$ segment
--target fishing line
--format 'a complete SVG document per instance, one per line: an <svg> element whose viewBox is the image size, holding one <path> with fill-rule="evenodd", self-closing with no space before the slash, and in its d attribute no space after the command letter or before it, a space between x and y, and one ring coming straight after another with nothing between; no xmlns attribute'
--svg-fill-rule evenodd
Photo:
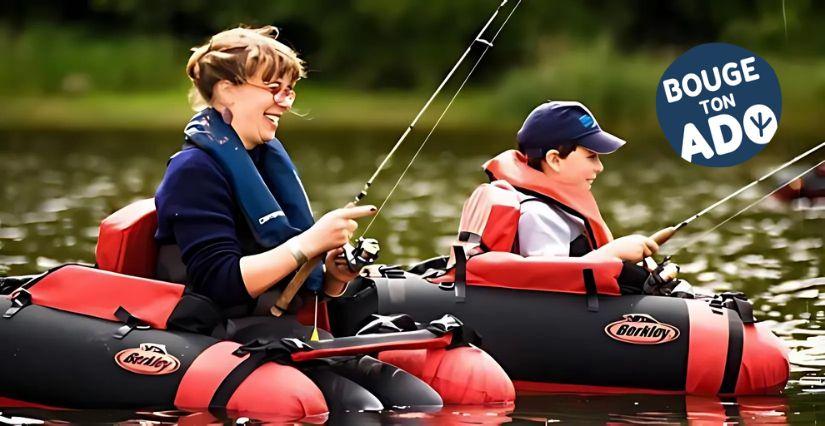
<svg viewBox="0 0 825 426"><path fill-rule="evenodd" d="M374 172L354 199L348 206L357 205L366 195L373 182L384 168L390 159L395 153L433 101L463 62L477 42L486 45L485 52L492 46L492 42L481 38L496 18L508 0L502 0L488 20L476 36L421 109ZM278 307L279 303L284 302L279 306L284 306L289 303L312 269L320 263L320 257L316 257L303 264L284 290L276 303L270 310L275 317L280 315L284 312ZM470 72L439 118L407 167L404 172L408 169L447 110L480 61L476 61ZM513 8L507 18L495 34L493 40L497 37L521 2L520 0ZM315 326L313 332L312 339L317 339L317 308L318 300L316 296ZM397 187L403 177L403 173L393 188ZM374 216L364 232L374 223ZM380 206L383 207L387 201L389 195ZM380 213L380 209L376 214Z"/></svg>
<svg viewBox="0 0 825 426"><path fill-rule="evenodd" d="M749 204L734 214L730 216L709 230L706 231L697 236L690 239L685 243L677 247L671 254L672 255L686 247L693 245L731 220L735 218L754 206L758 204L774 194L795 180L800 178L825 163L825 159L817 164L800 173L783 183L775 189L753 202Z"/></svg>
<svg viewBox="0 0 825 426"><path fill-rule="evenodd" d="M676 226L677 229L684 226L713 209L761 182L783 169L789 166L825 146L825 141L818 145L802 153L761 177L711 205L682 222Z"/></svg>
<svg viewBox="0 0 825 426"><path fill-rule="evenodd" d="M357 205L366 195L371 185L400 146L413 129L421 117L468 55L477 41L488 45L491 43L480 38L497 16L502 7L506 4L508 0L502 0L502 1L488 20L455 64L442 81L438 87L405 130L396 143L371 176L357 195L351 205Z"/></svg>
<svg viewBox="0 0 825 426"><path fill-rule="evenodd" d="M364 236L369 230L402 181L413 164L457 97L460 92L469 80L473 73L480 63L483 58L492 46L494 42L523 0L518 0L499 28L490 40L484 40L480 38L483 31L479 35L474 41L483 43L485 47L464 79L457 89L428 133L419 146L387 195L382 202L377 211L365 228L361 235ZM382 165L386 162L386 158Z"/></svg>

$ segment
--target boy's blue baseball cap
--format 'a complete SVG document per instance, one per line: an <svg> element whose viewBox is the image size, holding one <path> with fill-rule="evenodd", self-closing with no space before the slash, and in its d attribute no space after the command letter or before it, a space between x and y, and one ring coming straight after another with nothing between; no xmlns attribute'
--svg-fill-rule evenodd
<svg viewBox="0 0 825 426"><path fill-rule="evenodd" d="M556 149L562 144L573 142L599 154L608 154L615 151L627 142L602 130L599 126L593 115L585 106L578 102L554 101L548 101L534 109L527 117L517 135L519 150L530 158L543 157L550 149Z"/></svg>

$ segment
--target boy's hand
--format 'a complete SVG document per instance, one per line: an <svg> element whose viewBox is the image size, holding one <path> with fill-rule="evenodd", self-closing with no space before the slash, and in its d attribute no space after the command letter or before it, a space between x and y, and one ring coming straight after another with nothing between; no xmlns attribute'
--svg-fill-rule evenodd
<svg viewBox="0 0 825 426"><path fill-rule="evenodd" d="M658 251L659 247L657 243L649 237L641 235L630 235L616 239L601 247L593 253L603 254L607 255L635 263L640 261L644 258L653 255Z"/></svg>

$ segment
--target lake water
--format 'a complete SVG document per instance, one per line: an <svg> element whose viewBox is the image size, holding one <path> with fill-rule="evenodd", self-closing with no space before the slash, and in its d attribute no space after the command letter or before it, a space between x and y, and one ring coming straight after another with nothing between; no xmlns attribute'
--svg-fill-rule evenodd
<svg viewBox="0 0 825 426"><path fill-rule="evenodd" d="M682 278L711 291L740 290L751 296L758 319L767 322L791 349L792 377L784 396L729 399L632 395L620 396L520 395L514 411L445 409L438 413L353 414L332 419L346 423L439 423L445 420L488 423L517 422L683 422L689 420L814 423L825 418L825 211L798 211L770 198L712 233L678 251L673 250L772 189L774 184L764 184L696 221L662 249L682 266ZM182 138L176 133L93 133L71 132L39 134L6 132L0 135L0 275L32 274L69 261L92 262L99 220L133 200L151 197L164 172L166 159L178 149ZM633 145L603 159L606 169L592 187L606 220L616 236L635 232L650 234L667 225L677 223L816 143L801 144L802 149L769 149L741 167L713 170L691 165L677 158L660 140ZM440 132L429 142L367 235L382 241L381 263L407 263L445 253L455 232L462 203L476 185L485 180L479 164L513 144L513 136L477 132ZM344 204L355 195L399 135L395 133L331 132L285 134L284 141L300 170L317 215ZM179 412L155 413L81 412L66 420L67 414L0 409L6 413L72 421L115 421L130 419L161 423L175 421ZM365 202L380 204L415 149L413 140L378 179Z"/></svg>

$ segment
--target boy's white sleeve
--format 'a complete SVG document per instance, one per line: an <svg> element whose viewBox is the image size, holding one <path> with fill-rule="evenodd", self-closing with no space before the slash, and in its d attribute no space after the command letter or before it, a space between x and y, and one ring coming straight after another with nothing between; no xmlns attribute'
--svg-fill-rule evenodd
<svg viewBox="0 0 825 426"><path fill-rule="evenodd" d="M573 238L570 227L566 220L561 216L559 212L542 202L526 202L521 205L521 212L518 227L519 253L523 256L569 256L570 244Z"/></svg>

